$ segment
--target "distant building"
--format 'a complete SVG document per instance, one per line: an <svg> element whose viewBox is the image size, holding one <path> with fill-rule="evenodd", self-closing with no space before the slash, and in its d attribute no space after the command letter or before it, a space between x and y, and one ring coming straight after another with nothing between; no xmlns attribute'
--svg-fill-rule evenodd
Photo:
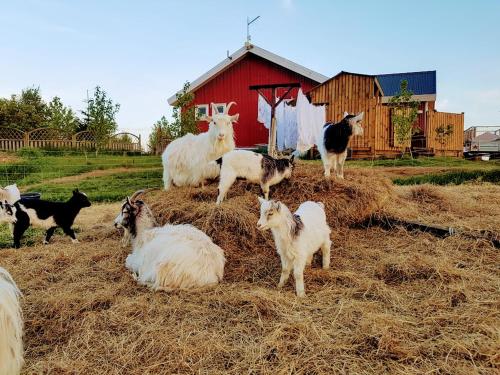
<svg viewBox="0 0 500 375"><path fill-rule="evenodd" d="M327 121L339 122L345 110L351 113L365 111L363 124L365 132L363 136L353 138L351 142L353 157L390 156L398 154L400 150L395 140L394 129L391 119L391 110L387 104L391 98L400 91L400 85L403 80L408 81L408 89L413 92L413 99L419 102L419 113L416 124L420 130L412 139L412 148L422 153L431 154L441 152L441 146L436 139L436 127L451 124L454 130L452 135L447 141L443 149L444 154L457 156L463 153L463 134L464 114L448 113L435 111L436 91L436 71L429 71L371 75L346 72L342 71L333 77L312 89L309 93L313 103L327 103Z"/></svg>
<svg viewBox="0 0 500 375"><path fill-rule="evenodd" d="M436 91L436 71L428 71L371 75L352 73L343 71L330 78L254 45L247 44L191 83L190 89L195 95L194 105L199 114L211 114L210 103L216 103L221 111L230 101L235 101L238 105L231 108L231 112L240 114L239 122L234 125L237 147L249 147L268 142L268 131L263 124L257 122L258 96L256 92L249 89L250 85L298 83L313 103L327 104L327 120L336 122L340 120L345 110L351 113L365 111L364 124L365 134L361 137L356 137L350 142L354 157L393 156L401 151L395 141L390 109L387 104L391 98L399 92L401 81L406 80L415 100L419 102L419 113L417 121L419 132L412 138L412 147L422 153L430 154L443 151L447 155L461 155L463 151L463 133L464 114L448 113L435 111ZM442 125L452 125L454 131L442 150L436 139L436 128ZM206 122L200 122L199 127L203 132L208 128ZM175 105L176 94L168 99L169 105ZM298 89L293 89L288 97L295 98ZM278 94L284 93L281 89Z"/></svg>
<svg viewBox="0 0 500 375"><path fill-rule="evenodd" d="M231 113L240 113L239 122L234 125L236 143L238 147L249 147L268 142L268 131L263 124L257 122L258 96L256 92L248 89L250 85L290 83L300 83L303 91L307 91L327 79L327 77L257 46L247 43L246 45L225 59L196 80L192 81L190 89L195 95L194 103L199 114L211 114L210 103L216 103L222 110L230 101L235 101L238 105L231 107ZM208 128L206 122L199 122L200 129L204 131ZM168 99L170 105L175 104L176 94ZM296 97L298 89L293 89L289 96ZM280 94L284 90L279 90Z"/></svg>

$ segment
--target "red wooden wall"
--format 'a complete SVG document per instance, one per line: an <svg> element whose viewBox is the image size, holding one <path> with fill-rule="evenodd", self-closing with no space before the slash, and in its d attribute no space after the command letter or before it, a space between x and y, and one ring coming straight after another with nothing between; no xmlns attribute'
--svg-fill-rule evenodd
<svg viewBox="0 0 500 375"><path fill-rule="evenodd" d="M297 82L301 83L303 92L308 91L319 83L314 81L253 54L247 55L194 92L196 105L215 103L228 103L232 101L237 102L230 110L230 114L239 113L239 122L234 127L237 147L249 147L261 143L268 143L268 131L261 123L257 122L257 111L258 95L256 91L249 90L249 85L286 83ZM208 126L206 122L200 122L200 129L205 132ZM292 92L292 97L296 97L297 89Z"/></svg>

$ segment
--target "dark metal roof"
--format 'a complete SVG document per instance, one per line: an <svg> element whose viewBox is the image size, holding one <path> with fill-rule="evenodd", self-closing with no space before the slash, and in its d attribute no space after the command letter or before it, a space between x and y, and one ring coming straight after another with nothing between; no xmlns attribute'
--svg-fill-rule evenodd
<svg viewBox="0 0 500 375"><path fill-rule="evenodd" d="M406 80L408 83L408 89L413 92L414 95L421 95L436 94L436 71L422 71L418 72L397 73L376 75L376 77L383 91L384 96L395 96L400 90L401 81Z"/></svg>

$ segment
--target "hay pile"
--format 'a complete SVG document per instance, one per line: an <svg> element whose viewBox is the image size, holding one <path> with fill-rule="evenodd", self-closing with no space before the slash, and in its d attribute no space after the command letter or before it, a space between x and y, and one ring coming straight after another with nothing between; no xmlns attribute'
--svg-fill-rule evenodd
<svg viewBox="0 0 500 375"><path fill-rule="evenodd" d="M168 191L152 191L140 196L151 208L160 224L171 223L175 224L186 223L192 224L209 235L217 245L224 249L228 261L225 270L225 279L231 281L250 281L266 279L270 281L274 279L277 271L275 263L266 260L276 257L274 243L270 231L262 233L257 230L256 225L259 218L260 207L257 197L260 193L260 186L247 184L246 181L237 181L230 190L226 200L219 206L214 205L218 193L216 184L208 185L204 189L194 188L175 189ZM324 202L328 222L333 230L346 230L345 228L361 223L385 205L392 191L392 186L387 179L378 177L370 172L359 170L347 171L345 181L328 181L323 178L321 165L299 164L294 171L293 178L271 188L270 198L284 202L293 212L305 201L310 200Z"/></svg>
<svg viewBox="0 0 500 375"><path fill-rule="evenodd" d="M275 288L279 277L279 261L270 237L254 231L258 208L255 197L240 183L231 192L229 201L219 208L214 208L215 188L178 190L177 195L150 192L145 198L162 221L190 222L212 233L216 241L225 248L228 256L226 280L214 289L193 292L155 293L137 284L123 267L129 249L120 248L119 237L110 225L119 208L120 204L96 206L84 211L78 221L82 243L75 246L62 236L55 236L53 245L1 251L0 264L10 271L24 294L23 311L25 318L26 374L194 374L330 374L335 373L378 374L393 373L408 374L437 373L450 374L495 373L500 365L498 286L500 282L498 251L485 241L475 241L457 236L441 239L422 233L411 233L398 229L386 231L379 228L349 229L345 225L361 220L383 202L390 189L386 183L359 172L348 171L346 184L327 184L322 182L319 176L308 182L300 179L282 187L274 195L294 209L304 199L324 200L328 210L328 219L333 228L332 270L321 270L318 258L305 273L307 297L301 300L295 297L292 279L281 292ZM347 205L352 196L359 202L369 202L368 196L381 201L369 207L359 205L359 214ZM224 228L245 236L224 234ZM292 195L294 183L303 188ZM300 169L298 175L314 173Z"/></svg>

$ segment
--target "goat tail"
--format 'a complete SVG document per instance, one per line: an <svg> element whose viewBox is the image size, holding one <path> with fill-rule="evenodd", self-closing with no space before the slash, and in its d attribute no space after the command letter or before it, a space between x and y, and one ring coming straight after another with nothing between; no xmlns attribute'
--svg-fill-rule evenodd
<svg viewBox="0 0 500 375"><path fill-rule="evenodd" d="M15 283L10 274L4 269L0 267L0 361L0 374L19 374L23 363L23 344L22 340L23 326L23 322L19 300L21 293Z"/></svg>

